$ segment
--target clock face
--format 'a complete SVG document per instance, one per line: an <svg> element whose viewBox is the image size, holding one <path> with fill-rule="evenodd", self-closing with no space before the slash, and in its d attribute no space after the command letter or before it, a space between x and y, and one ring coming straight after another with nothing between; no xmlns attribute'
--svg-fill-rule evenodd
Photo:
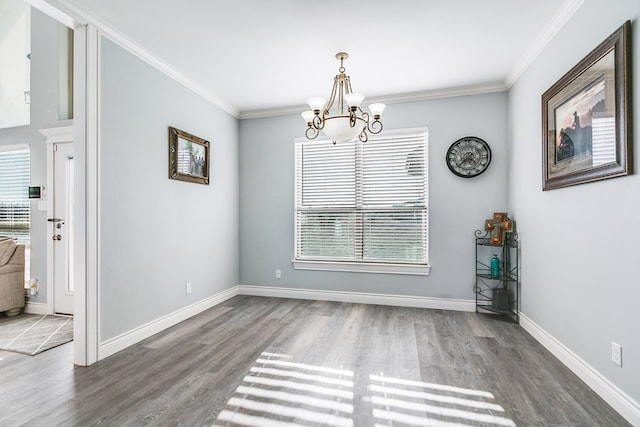
<svg viewBox="0 0 640 427"><path fill-rule="evenodd" d="M446 155L446 161L449 168L454 174L464 178L470 178L478 175L486 170L491 160L491 151L489 145L482 139L475 137L465 137L454 142L449 148Z"/></svg>

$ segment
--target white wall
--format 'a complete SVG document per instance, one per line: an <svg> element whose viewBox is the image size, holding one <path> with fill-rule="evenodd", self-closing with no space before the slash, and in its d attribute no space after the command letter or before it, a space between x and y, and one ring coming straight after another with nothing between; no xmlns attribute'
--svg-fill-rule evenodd
<svg viewBox="0 0 640 427"><path fill-rule="evenodd" d="M39 185L46 186L47 167L46 160L46 148L43 135L38 131L39 129L70 125L70 121L58 121L58 39L59 23L36 9L31 7L31 106L31 122L28 126L0 129L0 145L29 144L31 156L31 185ZM47 303L46 283L47 271L47 244L49 236L46 211L38 211L36 201L31 202L31 267L30 274L32 278L38 278L40 283L39 294L30 298L30 302Z"/></svg>
<svg viewBox="0 0 640 427"><path fill-rule="evenodd" d="M100 47L99 226L100 239L99 248L99 300L100 342L110 339L237 285L239 280L238 254L238 121L234 118L107 39L102 38ZM168 179L168 126L174 126L211 142L211 184L203 185ZM192 282L193 294L185 295L186 282Z"/></svg>
<svg viewBox="0 0 640 427"><path fill-rule="evenodd" d="M388 105L383 120L387 129L429 126L429 155L430 261L432 268L429 276L326 272L294 270L291 263L294 251L294 139L303 136L305 126L299 115L242 120L240 126L240 210L241 284L247 285L414 296L472 300L475 268L473 231L484 226L484 220L494 212L506 209L507 145L507 93L488 94ZM487 140L494 154L491 164L485 173L476 178L466 179L452 175L445 163L445 151L457 139L471 134ZM282 279L274 279L274 269L282 269Z"/></svg>
<svg viewBox="0 0 640 427"><path fill-rule="evenodd" d="M640 230L638 211L640 207L640 176L634 175L545 192L542 191L541 128L541 94L608 36L628 19L632 20L633 76L633 103L636 107L640 98L640 30L637 21L640 16L640 3L636 0L586 0L581 8L513 87L509 94L510 150L509 185L509 208L519 222L522 251L522 311L524 315L633 399L640 409L640 326L640 282L638 273ZM640 109L634 107L634 114L629 119L633 124L633 162L638 165L638 127L640 123ZM623 345L623 368L618 367L611 362L611 340Z"/></svg>

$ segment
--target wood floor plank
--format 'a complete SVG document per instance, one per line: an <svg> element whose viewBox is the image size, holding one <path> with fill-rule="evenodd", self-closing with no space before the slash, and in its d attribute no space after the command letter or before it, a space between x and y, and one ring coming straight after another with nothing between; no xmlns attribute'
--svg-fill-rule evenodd
<svg viewBox="0 0 640 427"><path fill-rule="evenodd" d="M398 425L487 426L629 426L627 422L519 326L485 315L438 310L243 296L235 297L89 367L72 367L73 349L71 343L31 357L0 352L0 426L160 426L267 425L276 421L285 425L394 426Z"/></svg>

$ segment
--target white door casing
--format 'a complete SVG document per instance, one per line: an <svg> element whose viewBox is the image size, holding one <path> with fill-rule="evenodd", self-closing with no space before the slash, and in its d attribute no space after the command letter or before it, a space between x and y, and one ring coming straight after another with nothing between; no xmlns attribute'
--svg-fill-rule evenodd
<svg viewBox="0 0 640 427"><path fill-rule="evenodd" d="M98 118L99 92L98 88L99 60L99 31L81 11L66 4L61 6L56 0L27 0L31 5L60 22L74 29L74 52L73 67L74 73L73 92L74 112L73 125L40 131L46 138L48 143L73 141L75 174L74 281L75 285L74 298L74 364L81 366L88 366L98 361L99 333L98 276L98 163ZM47 279L47 302L45 308L47 313L53 313L52 288L53 279L48 272ZM51 188L53 180L52 171L47 171L47 186ZM51 260L53 247L50 243L47 250L47 257ZM52 150L47 150L47 157L52 156ZM48 199L47 200L47 210L52 210Z"/></svg>
<svg viewBox="0 0 640 427"><path fill-rule="evenodd" d="M73 228L74 182L73 143L59 143L53 145L53 165L48 165L53 168L54 181L50 196L53 200L53 216L49 218L49 228L53 246L53 258L51 262L53 270L53 308L54 313L73 314L73 291L74 287L73 262Z"/></svg>
<svg viewBox="0 0 640 427"><path fill-rule="evenodd" d="M73 147L73 126L64 126L55 128L41 129L40 131L46 138L44 142L47 146L47 183L45 188L47 211L47 219L53 221L48 221L46 234L47 248L47 261L46 294L47 298L46 313L51 314L55 313L54 300L55 293L54 285L55 281L54 254L55 242L53 238L56 225L54 213L54 189L56 180L55 177L55 152L56 146L68 145Z"/></svg>

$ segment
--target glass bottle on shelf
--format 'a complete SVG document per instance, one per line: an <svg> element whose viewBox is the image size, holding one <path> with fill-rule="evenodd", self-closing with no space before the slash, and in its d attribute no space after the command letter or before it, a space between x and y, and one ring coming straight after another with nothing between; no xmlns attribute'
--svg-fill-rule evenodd
<svg viewBox="0 0 640 427"><path fill-rule="evenodd" d="M490 261L490 270L491 278L500 278L500 261L497 255L498 254L493 254L493 255Z"/></svg>

